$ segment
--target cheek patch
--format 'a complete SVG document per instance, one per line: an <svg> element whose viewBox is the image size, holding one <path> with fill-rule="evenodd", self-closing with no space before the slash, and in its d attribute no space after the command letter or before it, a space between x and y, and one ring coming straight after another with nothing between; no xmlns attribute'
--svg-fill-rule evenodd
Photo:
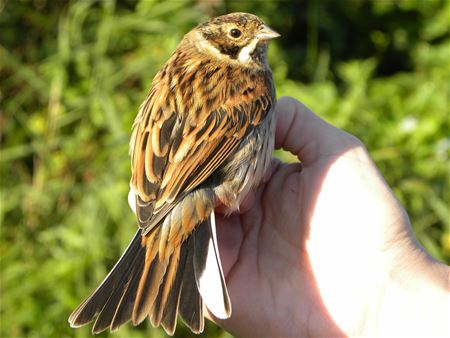
<svg viewBox="0 0 450 338"><path fill-rule="evenodd" d="M257 38L254 38L247 46L243 47L239 53L238 60L243 63L248 63L252 58L251 56L257 46L258 40Z"/></svg>

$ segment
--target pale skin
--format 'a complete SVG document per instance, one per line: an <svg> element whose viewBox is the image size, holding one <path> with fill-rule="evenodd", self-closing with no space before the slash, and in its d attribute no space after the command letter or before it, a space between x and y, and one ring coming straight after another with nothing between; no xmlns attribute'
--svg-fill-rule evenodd
<svg viewBox="0 0 450 338"><path fill-rule="evenodd" d="M278 116L276 138L276 146L290 151L302 161L302 165L273 162L271 176L243 205L240 213L225 217L218 215L218 238L221 257L233 308L231 319L214 321L235 336L290 336L294 337L341 336L427 336L450 336L448 320L450 313L449 281L450 269L429 256L414 238L408 216L373 163L362 143L354 137L328 124L295 99L286 97L279 100L276 108Z"/></svg>

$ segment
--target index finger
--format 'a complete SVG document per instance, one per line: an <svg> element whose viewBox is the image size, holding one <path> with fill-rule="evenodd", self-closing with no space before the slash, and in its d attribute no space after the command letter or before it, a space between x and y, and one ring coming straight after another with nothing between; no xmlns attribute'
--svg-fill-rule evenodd
<svg viewBox="0 0 450 338"><path fill-rule="evenodd" d="M283 97L278 100L275 110L277 117L277 124L275 142L276 149L282 148L296 155L300 160L306 164L314 162L321 154L330 154L335 153L354 145L359 142L355 137L342 130L335 127L323 120L302 103L291 97Z"/></svg>

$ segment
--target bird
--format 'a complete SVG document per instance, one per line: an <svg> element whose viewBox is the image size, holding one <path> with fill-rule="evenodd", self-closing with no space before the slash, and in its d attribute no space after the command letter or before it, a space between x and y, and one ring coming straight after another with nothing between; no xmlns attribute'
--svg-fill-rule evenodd
<svg viewBox="0 0 450 338"><path fill-rule="evenodd" d="M154 327L162 326L169 335L174 335L178 314L193 333L201 333L204 329L205 306L217 318L230 318L232 310L218 250L214 209L221 204L228 214L238 210L243 198L262 181L270 165L274 144L276 95L271 70L267 62L267 49L269 40L281 36L256 16L248 13L232 13L213 18L197 26L185 35L169 59L154 77L151 87L134 120L130 145L130 151L132 173L128 201L136 216L138 229L124 253L103 281L69 316L70 327L80 327L95 319L91 332L98 333L109 328L112 332L130 320L136 326L148 317Z"/></svg>

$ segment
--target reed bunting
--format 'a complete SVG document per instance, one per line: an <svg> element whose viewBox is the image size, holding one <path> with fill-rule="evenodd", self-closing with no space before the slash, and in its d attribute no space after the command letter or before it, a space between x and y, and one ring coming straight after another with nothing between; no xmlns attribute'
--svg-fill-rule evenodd
<svg viewBox="0 0 450 338"><path fill-rule="evenodd" d="M149 316L152 326L162 325L169 335L175 332L177 313L194 333L202 333L204 326L203 302L217 318L228 318L231 314L231 306L220 261L216 235L214 208L221 203L231 212L238 209L240 203L249 191L261 181L269 165L274 144L274 119L275 91L271 72L266 59L267 41L279 36L255 15L244 13L234 13L214 18L198 26L186 34L168 61L157 74L134 122L130 148L132 171L129 202L136 214L139 228L125 252L98 288L71 314L69 321L72 327L79 327L96 318L92 331L98 333L108 328L115 330L130 319L135 326Z"/></svg>

